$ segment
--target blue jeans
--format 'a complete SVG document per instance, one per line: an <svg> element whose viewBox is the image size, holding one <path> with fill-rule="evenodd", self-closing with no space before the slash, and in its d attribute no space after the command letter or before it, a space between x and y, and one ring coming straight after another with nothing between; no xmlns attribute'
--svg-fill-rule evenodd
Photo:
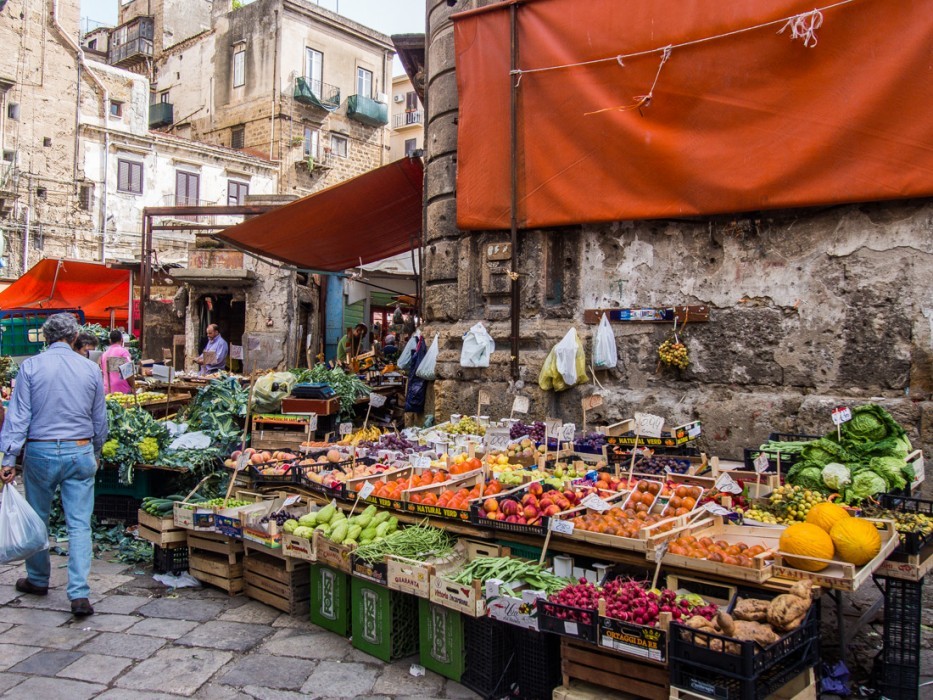
<svg viewBox="0 0 933 700"><path fill-rule="evenodd" d="M61 489L61 497L69 540L68 575L67 592L69 599L88 598L90 593L87 583L92 557L92 544L90 524L94 503L94 484L97 467L93 444L79 445L73 441L27 443L23 463L23 470L26 499L47 526L53 496L58 485ZM48 587L50 572L50 554L46 549L26 559L26 568L29 581L38 586Z"/></svg>

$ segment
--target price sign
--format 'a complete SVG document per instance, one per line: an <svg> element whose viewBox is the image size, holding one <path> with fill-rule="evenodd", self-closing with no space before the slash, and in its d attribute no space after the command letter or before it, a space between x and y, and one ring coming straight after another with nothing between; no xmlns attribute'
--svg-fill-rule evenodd
<svg viewBox="0 0 933 700"><path fill-rule="evenodd" d="M487 430L484 439L484 444L488 451L499 451L506 450L511 442L510 435L510 430L507 428L492 428Z"/></svg>
<svg viewBox="0 0 933 700"><path fill-rule="evenodd" d="M342 436L350 435L353 431L353 426L352 422L345 422L339 424L338 432Z"/></svg>
<svg viewBox="0 0 933 700"><path fill-rule="evenodd" d="M528 413L530 406L530 399L526 396L516 396L513 401L512 412L516 412L526 414Z"/></svg>
<svg viewBox="0 0 933 700"><path fill-rule="evenodd" d="M128 362L120 365L119 369L120 375L122 379L127 380L135 374L135 368L133 362Z"/></svg>
<svg viewBox="0 0 933 700"><path fill-rule="evenodd" d="M599 394L593 394L586 397L581 400L581 404L584 411L589 411L603 405L604 401L603 396Z"/></svg>
<svg viewBox="0 0 933 700"><path fill-rule="evenodd" d="M851 411L848 407L840 406L832 409L831 415L833 423L838 426L852 419Z"/></svg>
<svg viewBox="0 0 933 700"><path fill-rule="evenodd" d="M548 437L552 437L559 438L562 426L562 421L549 418L545 420L545 426Z"/></svg>
<svg viewBox="0 0 933 700"><path fill-rule="evenodd" d="M708 502L703 506L705 510L715 515L724 516L730 515L733 512L717 504L712 502Z"/></svg>
<svg viewBox="0 0 933 700"><path fill-rule="evenodd" d="M250 456L244 452L242 452L237 459L235 467L236 471L242 471L250 461Z"/></svg>
<svg viewBox="0 0 933 700"><path fill-rule="evenodd" d="M550 518L549 523L549 528L551 531L566 535L572 535L574 531L574 523L571 521L561 520L557 518Z"/></svg>
<svg viewBox="0 0 933 700"><path fill-rule="evenodd" d="M302 497L299 495L293 495L288 497L287 497L283 503L283 507L287 507L295 504L299 502Z"/></svg>
<svg viewBox="0 0 933 700"><path fill-rule="evenodd" d="M722 473L717 479L715 483L715 488L719 491L725 493L730 493L736 495L741 494L743 490L728 473Z"/></svg>
<svg viewBox="0 0 933 700"><path fill-rule="evenodd" d="M230 355L231 359L238 360L243 360L244 358L243 345L230 345Z"/></svg>
<svg viewBox="0 0 933 700"><path fill-rule="evenodd" d="M604 500L595 494L589 494L581 500L581 505L586 506L586 507L599 512L604 512L609 510L612 506Z"/></svg>
<svg viewBox="0 0 933 700"><path fill-rule="evenodd" d="M372 482L366 482L362 487L359 492L359 497L364 500L369 498L370 495L374 492L375 488Z"/></svg>
<svg viewBox="0 0 933 700"><path fill-rule="evenodd" d="M369 402L370 406L377 408L381 407L386 403L387 397L375 392L371 392L369 398Z"/></svg>
<svg viewBox="0 0 933 700"><path fill-rule="evenodd" d="M410 455L410 462L413 467L421 469L425 468L429 468L431 465L431 459L425 455Z"/></svg>
<svg viewBox="0 0 933 700"><path fill-rule="evenodd" d="M664 542L656 548L655 561L660 562L668 552L669 544L668 542Z"/></svg>
<svg viewBox="0 0 933 700"><path fill-rule="evenodd" d="M569 635L576 636L579 634L578 629L578 624L575 622L567 621L563 621L564 629L565 633Z"/></svg>
<svg viewBox="0 0 933 700"><path fill-rule="evenodd" d="M769 467L769 459L767 453L761 451L754 461L754 467L756 472L760 474L766 472Z"/></svg>
<svg viewBox="0 0 933 700"><path fill-rule="evenodd" d="M660 438L664 423L664 418L656 415L636 412L634 417L635 423L635 431L637 435L656 438Z"/></svg>
<svg viewBox="0 0 933 700"><path fill-rule="evenodd" d="M168 362L172 360L172 351L168 348L163 348L162 354L164 362Z"/></svg>
<svg viewBox="0 0 933 700"><path fill-rule="evenodd" d="M576 429L576 425L572 423L566 423L561 426L560 435L560 442L572 442L575 438Z"/></svg>
<svg viewBox="0 0 933 700"><path fill-rule="evenodd" d="M486 389L480 389L478 393L478 405L489 405L491 402L491 397Z"/></svg>
<svg viewBox="0 0 933 700"><path fill-rule="evenodd" d="M312 433L316 432L318 425L318 415L315 413L311 413L308 418L309 422L308 427L308 432Z"/></svg>

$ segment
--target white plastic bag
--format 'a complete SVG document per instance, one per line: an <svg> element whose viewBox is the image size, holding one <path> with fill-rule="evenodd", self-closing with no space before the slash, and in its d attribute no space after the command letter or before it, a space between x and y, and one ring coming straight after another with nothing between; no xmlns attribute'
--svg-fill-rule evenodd
<svg viewBox="0 0 933 700"><path fill-rule="evenodd" d="M577 375L576 360L578 340L575 328L571 328L560 342L554 348L557 369L564 381L569 386L574 386L577 382Z"/></svg>
<svg viewBox="0 0 933 700"><path fill-rule="evenodd" d="M396 366L401 370L405 370L409 369L414 351L416 347L418 337L420 337L420 332L417 332L411 336L404 347Z"/></svg>
<svg viewBox="0 0 933 700"><path fill-rule="evenodd" d="M474 368L481 367L489 367L491 354L495 351L495 342L482 323L476 323L463 337L463 345L460 362L461 366Z"/></svg>
<svg viewBox="0 0 933 700"><path fill-rule="evenodd" d="M8 563L24 559L49 547L47 528L38 515L11 483L2 489L2 503L0 503L0 563Z"/></svg>
<svg viewBox="0 0 933 700"><path fill-rule="evenodd" d="M436 363L439 352L439 346L438 342L439 334L435 334L432 343L428 348L424 357L416 370L416 376L426 381L433 381L436 377Z"/></svg>
<svg viewBox="0 0 933 700"><path fill-rule="evenodd" d="M593 364L596 369L611 369L616 367L618 361L616 341L613 331L606 314L604 313L599 324L594 340L593 349Z"/></svg>

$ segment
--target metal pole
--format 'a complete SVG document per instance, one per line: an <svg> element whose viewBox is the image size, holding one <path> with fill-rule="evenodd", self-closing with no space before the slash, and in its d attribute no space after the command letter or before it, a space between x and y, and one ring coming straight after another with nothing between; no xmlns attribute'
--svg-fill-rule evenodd
<svg viewBox="0 0 933 700"><path fill-rule="evenodd" d="M140 297L140 353L141 357L145 357L145 325L146 303L149 297L149 285L151 272L150 259L149 255L150 251L149 238L151 226L151 221L150 214L144 210L143 219L141 262Z"/></svg>
<svg viewBox="0 0 933 700"><path fill-rule="evenodd" d="M520 286L517 272L518 262L517 200L518 196L517 163L517 116L518 82L512 81L510 92L510 218L511 253L510 271L511 283L511 375L514 381L519 378L520 315ZM517 20L517 4L511 4L510 12L511 58L510 63L512 72L517 69L518 57Z"/></svg>

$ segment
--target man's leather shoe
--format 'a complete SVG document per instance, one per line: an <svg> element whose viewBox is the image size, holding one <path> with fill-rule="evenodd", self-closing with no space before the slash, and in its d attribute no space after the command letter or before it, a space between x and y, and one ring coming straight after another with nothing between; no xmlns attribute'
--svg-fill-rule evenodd
<svg viewBox="0 0 933 700"><path fill-rule="evenodd" d="M21 578L16 581L15 587L17 591L39 596L45 596L48 592L48 586L44 587L38 586L30 582L28 578Z"/></svg>
<svg viewBox="0 0 933 700"><path fill-rule="evenodd" d="M71 608L72 614L78 617L83 617L93 615L94 611L88 599L86 598L79 598L71 601Z"/></svg>

